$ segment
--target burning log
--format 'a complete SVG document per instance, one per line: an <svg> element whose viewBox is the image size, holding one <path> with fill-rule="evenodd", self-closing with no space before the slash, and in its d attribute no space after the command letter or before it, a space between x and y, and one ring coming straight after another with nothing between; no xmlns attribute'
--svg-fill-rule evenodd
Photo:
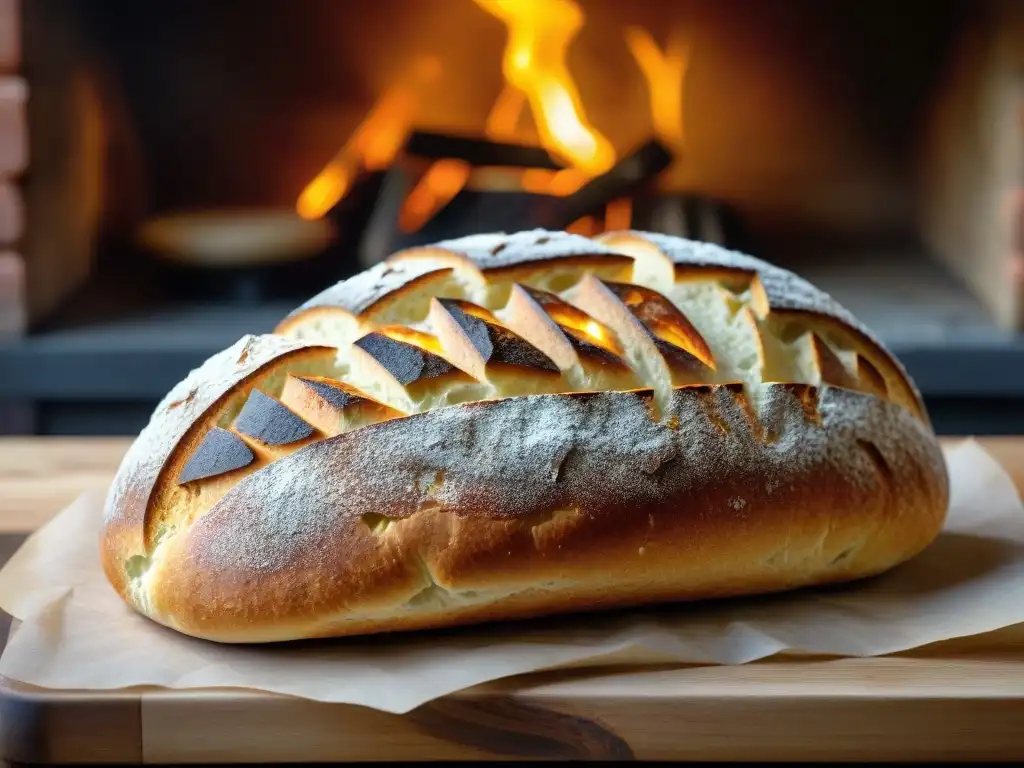
<svg viewBox="0 0 1024 768"><path fill-rule="evenodd" d="M644 225L634 221L634 198L650 191L654 179L672 164L673 152L684 145L683 97L690 56L688 44L673 33L663 49L648 31L634 26L626 30L626 41L650 90L652 139L618 161L613 143L591 123L569 65L569 48L585 22L585 13L577 0L539 0L521 5L494 0L475 0L477 5L503 23L509 32L502 56L503 89L491 109L482 138L452 135L416 128L416 108L424 96L423 87L437 80L438 63L424 60L412 75L390 87L345 145L301 194L296 207L302 217L317 217L337 203L333 216L339 218L346 195L355 195L360 173L373 172L374 205L362 218L346 215L338 230L359 240L359 260L367 267L399 249L476 232L542 227L591 233ZM646 228L682 231L717 242L724 237L707 213L652 198L639 212L647 217ZM528 114L541 146L519 144L517 125Z"/></svg>
<svg viewBox="0 0 1024 768"><path fill-rule="evenodd" d="M532 225L550 229L565 229L582 217L600 215L609 203L620 198L633 196L642 190L673 163L673 155L659 140L651 139L631 154L623 158L608 171L592 179L573 194L559 199L540 210L538 218Z"/></svg>
<svg viewBox="0 0 1024 768"><path fill-rule="evenodd" d="M533 195L511 187L483 189L467 188L468 166L457 160L439 160L425 168L420 159L403 157L393 164L384 175L375 204L362 230L358 251L359 262L365 267L373 265L400 249L431 243L474 232L497 231L510 228L518 221L529 221L530 205L543 196ZM451 172L439 174L438 169Z"/></svg>
<svg viewBox="0 0 1024 768"><path fill-rule="evenodd" d="M464 186L454 195L437 199L440 204L418 229L408 227L407 204L418 184L431 171L416 175L416 157L397 162L387 173L360 247L360 262L369 266L397 250L479 232L512 231L537 227L558 230L566 229L584 217L604 218L606 206L613 202L622 209L622 199L631 197L644 189L673 162L672 154L657 140L652 139L614 165L609 171L591 179L572 192L572 186L550 188L563 194L549 194L497 185L491 189L471 189ZM533 169L546 174L553 185L559 175L571 173L571 169L553 172L549 169ZM628 221L620 209L619 221Z"/></svg>
<svg viewBox="0 0 1024 768"><path fill-rule="evenodd" d="M366 230L360 250L360 261L365 264L374 264L398 250L479 232L510 231L533 226L532 222L537 220L537 210L551 204L556 198L519 191L486 191L463 189L418 230L410 232L402 230L399 224L403 200L402 191L413 188L405 172L394 170L395 181L389 178L370 223Z"/></svg>
<svg viewBox="0 0 1024 768"><path fill-rule="evenodd" d="M425 91L425 87L437 79L440 73L440 64L431 56L416 61L404 77L389 87L335 155L301 192L296 202L296 211L302 218L313 219L323 216L350 193L353 182L368 172L380 171L389 167L407 139L417 106Z"/></svg>
<svg viewBox="0 0 1024 768"><path fill-rule="evenodd" d="M542 147L472 138L461 136L415 131L410 134L404 149L405 153L414 157L429 159L452 159L461 160L473 167L484 167L488 166L538 168L557 171L561 166L554 161L549 153Z"/></svg>
<svg viewBox="0 0 1024 768"><path fill-rule="evenodd" d="M457 233L501 229L520 219L515 212L521 210L528 197L519 184L539 176L561 185L569 193L580 184L565 185L572 169L561 169L541 147L418 131L413 130L399 155L382 175L377 187L375 204L366 212L358 246L358 261L365 267L376 263L400 248L446 239Z"/></svg>

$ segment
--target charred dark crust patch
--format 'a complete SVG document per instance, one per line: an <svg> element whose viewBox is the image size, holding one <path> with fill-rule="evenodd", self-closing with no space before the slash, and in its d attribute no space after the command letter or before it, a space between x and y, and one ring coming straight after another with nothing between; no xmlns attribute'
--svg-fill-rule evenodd
<svg viewBox="0 0 1024 768"><path fill-rule="evenodd" d="M540 307L545 308L553 306L572 306L565 302L557 296L549 292L545 291L520 283L516 283L516 285L530 296Z"/></svg>
<svg viewBox="0 0 1024 768"><path fill-rule="evenodd" d="M558 366L540 350L530 344L509 330L499 326L490 325L491 341L494 351L493 357L495 361L513 365L534 368L548 371L554 373L560 373Z"/></svg>
<svg viewBox="0 0 1024 768"><path fill-rule="evenodd" d="M373 332L361 338L354 343L375 359L404 387L418 380L440 376L456 369L447 360L410 344Z"/></svg>
<svg viewBox="0 0 1024 768"><path fill-rule="evenodd" d="M502 251L500 256L480 264L484 273L490 276L498 277L523 272L529 274L531 269L542 265L554 269L566 267L579 267L584 270L589 267L608 268L620 267L624 269L632 267L634 260L630 257L618 254L597 252L568 254L563 252L550 254L532 244L534 247L525 251L517 249L513 251L511 246Z"/></svg>
<svg viewBox="0 0 1024 768"><path fill-rule="evenodd" d="M485 362L494 362L543 370L555 373L560 373L558 366L544 353L507 328L470 314L463 310L457 301L441 299L440 303L464 332Z"/></svg>
<svg viewBox="0 0 1024 768"><path fill-rule="evenodd" d="M572 328L558 324L559 328L576 350L578 355L582 358L586 357L590 361L599 363L600 365L611 366L628 369L628 365L620 358L612 352L590 342L579 332Z"/></svg>
<svg viewBox="0 0 1024 768"><path fill-rule="evenodd" d="M650 329L646 329L649 335L659 352L665 359L670 368L676 372L696 375L708 369L701 360L689 352L656 336Z"/></svg>
<svg viewBox="0 0 1024 768"><path fill-rule="evenodd" d="M355 395L341 386L326 381L310 379L305 377L296 377L305 386L314 392L329 405L339 410L366 399Z"/></svg>
<svg viewBox="0 0 1024 768"><path fill-rule="evenodd" d="M600 327L611 336L612 331L582 310L551 293L520 284L518 284L537 304L549 317L581 356L585 356L603 365L611 365L628 368L624 360L614 353L594 343L582 332L561 322L551 314L552 310L566 310L575 314Z"/></svg>
<svg viewBox="0 0 1024 768"><path fill-rule="evenodd" d="M474 347L485 361L489 361L494 351L494 347L488 327L488 323L481 318L468 314L459 306L459 302L442 298L440 302L451 317L466 335Z"/></svg>
<svg viewBox="0 0 1024 768"><path fill-rule="evenodd" d="M602 281L605 286L616 296L645 329L662 353L671 357L672 362L688 369L707 366L699 356L665 338L663 330L665 326L678 328L680 335L699 339L698 345L703 342L699 333L685 316L670 300L653 290L630 284Z"/></svg>
<svg viewBox="0 0 1024 768"><path fill-rule="evenodd" d="M234 425L236 430L245 435L258 440L268 445L284 445L304 440L313 434L314 428L283 404L257 389L252 389Z"/></svg>
<svg viewBox="0 0 1024 768"><path fill-rule="evenodd" d="M223 428L213 427L204 437L182 469L177 479L178 485L219 475L248 466L255 458L252 451L239 436Z"/></svg>

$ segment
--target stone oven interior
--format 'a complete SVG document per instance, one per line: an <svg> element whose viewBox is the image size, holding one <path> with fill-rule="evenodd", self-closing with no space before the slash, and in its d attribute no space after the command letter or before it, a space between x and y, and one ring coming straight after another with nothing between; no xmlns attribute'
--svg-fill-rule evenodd
<svg viewBox="0 0 1024 768"><path fill-rule="evenodd" d="M1017 245L1021 119L1018 74L1020 14L1012 2L837 0L678 0L517 0L520 32L533 22L545 57L562 38L578 116L607 149L608 163L558 152L557 131L512 84L505 68L512 24L476 0L382 0L372 3L254 0L248 3L0 0L0 66L0 431L124 434L138 429L155 401L190 368L243 333L266 331L294 304L403 245L497 228L566 227L585 233L625 225L715 240L791 267L836 295L892 345L916 377L943 432L1019 431L1024 422L1024 353L1020 291L1024 269ZM300 251L279 254L232 244L230 267L189 252L169 258L153 245L154 223L200 214L239 216L246 223L286 220L313 234ZM580 171L574 192L555 195L554 173ZM523 65L544 88L552 77L537 58ZM361 145L355 138L382 104L389 105ZM622 161L644 151L639 172ZM358 143L362 165L347 166Z"/></svg>

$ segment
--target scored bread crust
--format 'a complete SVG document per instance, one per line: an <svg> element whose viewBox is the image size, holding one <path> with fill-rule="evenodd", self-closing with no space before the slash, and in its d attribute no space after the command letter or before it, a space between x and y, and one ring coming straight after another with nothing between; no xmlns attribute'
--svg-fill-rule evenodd
<svg viewBox="0 0 1024 768"><path fill-rule="evenodd" d="M405 252L319 295L288 316L274 335L249 337L210 359L170 392L125 457L107 499L101 547L104 570L118 594L143 615L183 633L222 642L265 642L439 627L584 610L762 593L862 578L888 570L923 551L943 527L948 500L948 480L942 455L919 394L897 360L841 306L793 274L750 257L676 238L633 232L605 235L602 243L560 233L474 236ZM717 368L700 369L705 380L669 383L654 365L624 392L529 388L551 372L523 366L496 388L473 390L459 370L415 383L442 393L437 398L383 405L385 389L368 394L370 418L284 446L267 446L238 431L237 411L255 389L281 398L282 376L314 375L348 381L351 342L400 318L430 323L421 293L454 300L475 279L499 311L509 296L502 279L577 295L550 276L568 268L580 286L597 273L607 280L640 280L641 264L652 273L647 286L660 285L667 268L677 282L718 270L750 277L734 311L761 329L760 367L750 375L727 359L730 344L704 330L709 347L718 351ZM790 355L805 339L784 324L809 322L832 367L856 360L840 387L826 381L760 381L771 368L770 344ZM252 449L254 461L208 477L178 482L207 434L225 429ZM858 364L878 375L857 380ZM332 345L339 331L353 337ZM671 299L685 315L686 302Z"/></svg>

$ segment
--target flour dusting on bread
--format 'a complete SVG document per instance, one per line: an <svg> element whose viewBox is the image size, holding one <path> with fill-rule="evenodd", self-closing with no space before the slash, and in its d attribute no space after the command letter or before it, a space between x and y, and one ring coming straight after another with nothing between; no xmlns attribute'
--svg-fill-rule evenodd
<svg viewBox="0 0 1024 768"><path fill-rule="evenodd" d="M425 628L657 602L755 594L859 578L896 566L928 546L942 526L949 494L945 466L919 394L897 359L828 295L784 269L718 247L650 233L623 232L590 238L542 230L469 236L403 252L324 291L287 316L273 334L245 337L192 372L166 396L126 456L107 499L102 547L104 568L114 588L138 611L181 632L224 642L262 642Z"/></svg>

